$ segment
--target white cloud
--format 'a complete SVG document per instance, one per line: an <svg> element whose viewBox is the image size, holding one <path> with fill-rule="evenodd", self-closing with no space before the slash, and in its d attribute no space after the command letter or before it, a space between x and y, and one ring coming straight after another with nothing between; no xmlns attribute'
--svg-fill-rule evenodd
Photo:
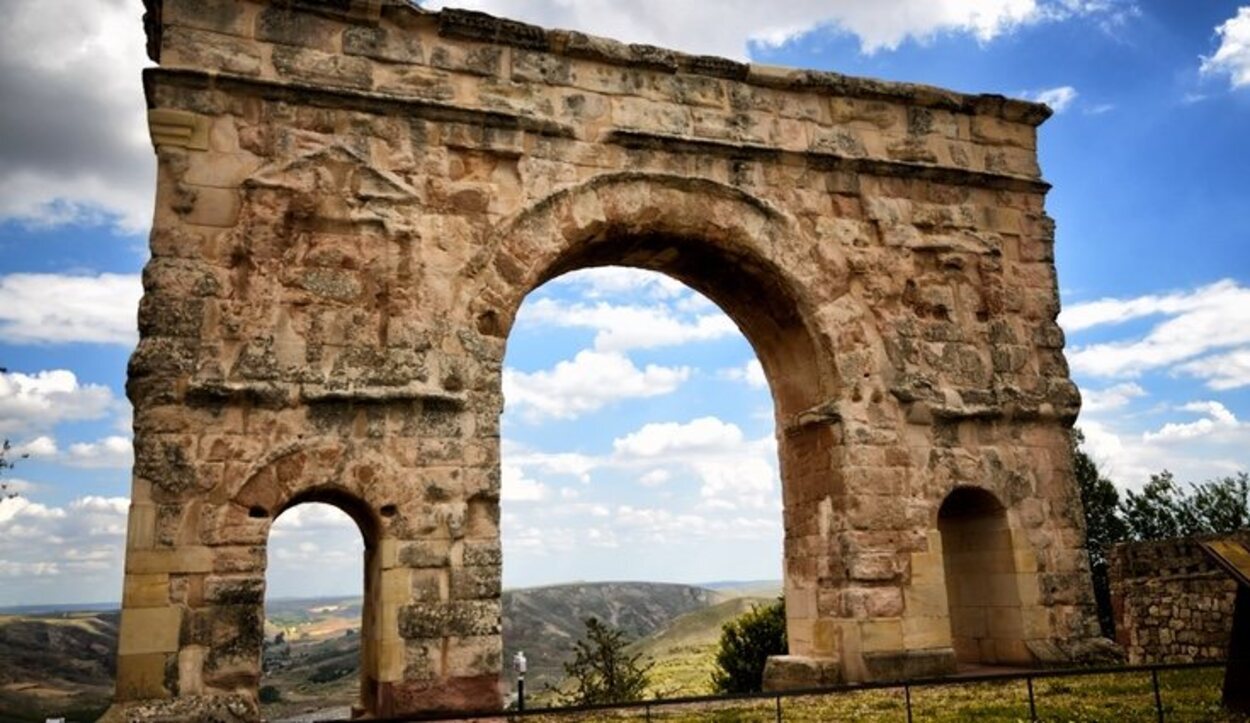
<svg viewBox="0 0 1250 723"><path fill-rule="evenodd" d="M1240 421L1221 403L1207 401L1184 405L1178 410L1203 415L1201 419L1166 421L1153 429L1134 431L1122 428L1125 421L1082 417L1078 425L1085 435L1086 449L1105 474L1121 488L1138 489L1154 474L1170 469L1180 480L1199 481L1250 470L1250 425Z"/></svg>
<svg viewBox="0 0 1250 723"><path fill-rule="evenodd" d="M108 468L113 469L124 469L130 467L133 461L133 447L131 438L120 436L110 436L91 443L72 443L62 461L69 466L94 469Z"/></svg>
<svg viewBox="0 0 1250 723"><path fill-rule="evenodd" d="M779 478L774 466L776 457L775 442L770 438L748 441L737 425L709 416L683 423L651 423L613 442L613 462L625 466L664 464L669 466L680 465L689 469L700 482L700 496L705 506L716 509L759 508L779 507Z"/></svg>
<svg viewBox="0 0 1250 723"><path fill-rule="evenodd" d="M1145 442L1172 442L1185 441L1207 436L1220 431L1237 429L1240 425L1234 414L1221 403L1213 401L1188 403L1180 408L1184 411L1206 414L1204 418L1192 422L1182 423L1167 423L1156 432L1147 432L1142 436Z"/></svg>
<svg viewBox="0 0 1250 723"><path fill-rule="evenodd" d="M67 601L98 601L117 600L120 592L122 554L129 501L124 498L89 496L78 498L61 507L49 506L23 496L0 502L0 577L9 578L0 588L0 604L17 604L48 600Z"/></svg>
<svg viewBox="0 0 1250 723"><path fill-rule="evenodd" d="M661 486L668 482L672 476L667 469L657 468L645 473L638 478L638 482L645 487L656 487Z"/></svg>
<svg viewBox="0 0 1250 723"><path fill-rule="evenodd" d="M73 372L66 370L48 370L29 375L15 372L0 373L0 434L46 430L61 422L95 419L105 416L115 407L115 400L110 389L102 385L81 384Z"/></svg>
<svg viewBox="0 0 1250 723"><path fill-rule="evenodd" d="M1216 390L1228 390L1250 385L1250 346L1219 355L1214 355L1183 364L1177 367L1178 371L1206 380L1209 388Z"/></svg>
<svg viewBox="0 0 1250 723"><path fill-rule="evenodd" d="M1055 113L1064 113L1078 97L1078 91L1071 86L1061 86L1026 94L1029 99L1038 102L1043 103L1051 107Z"/></svg>
<svg viewBox="0 0 1250 723"><path fill-rule="evenodd" d="M635 432L613 441L613 448L617 458L653 458L717 452L738 447L743 444L744 438L741 429L736 425L711 416L695 419L688 423L650 423Z"/></svg>
<svg viewBox="0 0 1250 723"><path fill-rule="evenodd" d="M595 299L618 296L631 296L640 293L658 300L669 300L688 294L697 295L676 279L657 272L627 267L599 267L579 270L561 276L550 283L555 286L571 287L587 298Z"/></svg>
<svg viewBox="0 0 1250 723"><path fill-rule="evenodd" d="M1114 410L1126 406L1134 399L1147 396L1147 392L1139 384L1128 382L1097 390L1082 390L1082 411L1087 413Z"/></svg>
<svg viewBox="0 0 1250 723"><path fill-rule="evenodd" d="M1215 32L1220 37L1220 46L1212 56L1202 58L1201 73L1228 75L1230 80L1230 86L1235 89L1250 85L1250 6L1239 7L1236 15L1215 28Z"/></svg>
<svg viewBox="0 0 1250 723"><path fill-rule="evenodd" d="M140 72L147 63L141 18L143 7L137 0L8 0L0 5L0 96L5 100L0 117L0 219L14 219L37 226L112 221L124 232L135 233L146 229L151 221L155 182L155 161L148 139Z"/></svg>
<svg viewBox="0 0 1250 723"><path fill-rule="evenodd" d="M557 327L590 329L596 332L594 346L596 350L607 352L675 346L693 342L712 341L738 334L738 329L729 318L719 311L696 315L689 319L680 319L669 305L638 306L634 305L618 305L602 302L591 305L566 302L548 298L540 298L524 304L518 316L518 324L549 325Z"/></svg>
<svg viewBox="0 0 1250 723"><path fill-rule="evenodd" d="M506 368L503 375L504 394L509 409L514 410L531 422L547 418L572 419L624 399L652 397L671 393L690 376L689 367L667 367L651 364L640 370L628 357L618 352L583 350L572 359L559 362L552 369L529 373Z"/></svg>
<svg viewBox="0 0 1250 723"><path fill-rule="evenodd" d="M506 502L521 502L540 501L545 499L550 495L547 486L536 480L526 477L523 469L519 466L505 463L502 467L501 484L501 499Z"/></svg>
<svg viewBox="0 0 1250 723"><path fill-rule="evenodd" d="M673 2L666 0L635 0L625 3L602 0L458 0L452 5L482 10L546 26L571 28L633 42L647 43L699 53L745 58L752 42L775 48L821 27L830 27L855 35L864 53L893 49L908 40L924 42L942 33L963 33L985 42L1026 24L1059 20L1080 15L1110 15L1119 11L1125 3L1081 0L848 0L832 3L825 0L789 0L783 3L762 3L749 0L688 0ZM430 7L441 7L444 2L429 2Z"/></svg>
<svg viewBox="0 0 1250 723"><path fill-rule="evenodd" d="M15 457L27 456L35 458L49 457L54 456L59 452L55 440L51 437L46 435L42 435L21 443L13 445L11 452Z"/></svg>
<svg viewBox="0 0 1250 723"><path fill-rule="evenodd" d="M767 389L768 385L766 377L761 364L756 358L752 358L740 367L733 367L721 371L721 376L726 379L742 382L754 389Z"/></svg>
<svg viewBox="0 0 1250 723"><path fill-rule="evenodd" d="M1068 351L1068 358L1075 372L1099 377L1126 377L1188 361L1211 351L1250 344L1250 290L1230 279L1189 291L1124 299L1106 299L1074 305L1060 315L1060 322L1069 333L1106 325L1120 324L1131 320L1156 316L1168 317L1139 338L1074 346Z"/></svg>
<svg viewBox="0 0 1250 723"><path fill-rule="evenodd" d="M100 343L132 346L137 340L137 310L142 291L139 275L104 273L94 276L33 273L15 273L0 277L0 338L10 344Z"/></svg>
<svg viewBox="0 0 1250 723"><path fill-rule="evenodd" d="M619 530L618 535L625 539L666 544L671 545L700 539L725 540L753 540L778 539L782 533L780 514L758 517L714 517L678 512L662 508L651 508L622 505L615 510L614 520Z"/></svg>

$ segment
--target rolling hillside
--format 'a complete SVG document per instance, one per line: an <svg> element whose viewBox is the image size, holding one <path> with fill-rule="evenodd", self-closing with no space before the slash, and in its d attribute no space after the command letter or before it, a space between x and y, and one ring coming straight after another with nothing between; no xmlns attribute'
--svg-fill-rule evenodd
<svg viewBox="0 0 1250 723"><path fill-rule="evenodd" d="M583 619L594 615L637 641L633 648L655 662L653 692L672 695L706 692L712 653L723 623L767 598L727 598L732 592L676 584L614 582L580 583L504 591L503 600L506 687L511 688L511 657L516 650L524 650L530 663L528 689L539 694L547 683L558 684L573 643L584 633ZM72 612L0 616L0 723L23 723L63 714L71 720L93 720L107 707L112 691L118 612ZM265 705L265 714L275 720L321 711L345 715L358 691L360 598L267 601L265 664L267 673L263 683L282 700Z"/></svg>
<svg viewBox="0 0 1250 723"><path fill-rule="evenodd" d="M563 676L563 666L574 643L584 632L584 619L593 616L624 632L632 639L643 638L661 629L680 615L712 605L721 599L715 592L687 585L631 582L571 584L504 591L503 602L505 667L510 673L512 655L522 649L530 662L527 683L530 691L539 692L547 683L556 684Z"/></svg>
<svg viewBox="0 0 1250 723"><path fill-rule="evenodd" d="M34 616L0 614L0 722L42 721L54 714L64 716L71 720L95 720L103 711L112 692L119 613L102 613L69 612Z"/></svg>

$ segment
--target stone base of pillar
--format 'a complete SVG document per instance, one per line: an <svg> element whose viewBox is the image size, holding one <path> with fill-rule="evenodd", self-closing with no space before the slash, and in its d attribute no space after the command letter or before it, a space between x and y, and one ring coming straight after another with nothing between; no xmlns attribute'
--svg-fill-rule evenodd
<svg viewBox="0 0 1250 723"><path fill-rule="evenodd" d="M104 714L97 723L255 723L261 720L260 712L255 701L244 695L215 695L211 696L197 696L152 700L116 702Z"/></svg>
<svg viewBox="0 0 1250 723"><path fill-rule="evenodd" d="M946 647L929 649L865 653L862 658L868 682L875 682L944 676L956 672L956 660L953 648Z"/></svg>
<svg viewBox="0 0 1250 723"><path fill-rule="evenodd" d="M763 691L782 691L826 687L841 684L843 680L841 661L835 658L822 658L785 655L787 656L770 656L767 660L763 677Z"/></svg>
<svg viewBox="0 0 1250 723"><path fill-rule="evenodd" d="M1039 665L1057 667L1077 665L1112 665L1125 663L1125 653L1114 641L1101 637L1090 637L1067 640L1032 640L1025 643Z"/></svg>

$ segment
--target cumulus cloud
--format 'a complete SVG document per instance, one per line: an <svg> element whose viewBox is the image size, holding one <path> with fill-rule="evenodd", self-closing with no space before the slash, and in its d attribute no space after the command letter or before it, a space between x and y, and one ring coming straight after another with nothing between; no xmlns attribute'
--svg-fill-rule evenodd
<svg viewBox="0 0 1250 723"><path fill-rule="evenodd" d="M1250 346L1223 354L1210 356L1180 365L1177 369L1182 373L1206 380L1208 387L1215 390L1230 390L1250 385Z"/></svg>
<svg viewBox="0 0 1250 723"><path fill-rule="evenodd" d="M660 273L635 268L610 266L577 270L559 277L551 282L553 286L570 288L591 299L620 296L630 296L640 294L659 300L668 300L694 293L679 281Z"/></svg>
<svg viewBox="0 0 1250 723"><path fill-rule="evenodd" d="M672 478L672 474L666 469L658 468L645 473L638 478L638 482L645 487L656 487L664 485Z"/></svg>
<svg viewBox="0 0 1250 723"><path fill-rule="evenodd" d="M514 464L503 464L501 472L501 499L507 502L525 502L540 501L546 499L550 492L549 488L541 482L527 477L522 467Z"/></svg>
<svg viewBox="0 0 1250 723"><path fill-rule="evenodd" d="M139 275L103 273L93 276L64 274L16 273L0 276L0 337L10 344L98 343L131 346L137 341L137 310L142 291Z"/></svg>
<svg viewBox="0 0 1250 723"><path fill-rule="evenodd" d="M671 305L657 304L648 306L634 305L615 305L604 301L593 304L572 303L550 298L541 298L524 304L518 317L518 324L590 329L596 332L594 346L597 351L612 352L675 346L694 342L711 341L727 338L740 332L729 318L719 311L697 314L684 318Z"/></svg>
<svg viewBox="0 0 1250 723"><path fill-rule="evenodd" d="M709 416L696 419L686 423L668 422L647 424L638 430L614 441L613 448L617 457L628 458L652 458L666 456L714 453L723 450L740 446L744 439L742 431L737 425L723 421L715 417Z"/></svg>
<svg viewBox="0 0 1250 723"><path fill-rule="evenodd" d="M0 219L12 219L35 225L108 222L127 233L140 233L150 224L155 183L155 164L147 134L140 71L147 64L141 18L143 8L139 0L8 0L0 5L0 138Z"/></svg>
<svg viewBox="0 0 1250 723"><path fill-rule="evenodd" d="M61 461L68 466L92 469L122 469L129 468L133 461L133 445L130 437L116 436L109 436L95 442L71 444Z"/></svg>
<svg viewBox="0 0 1250 723"><path fill-rule="evenodd" d="M1182 423L1171 422L1164 425L1157 431L1144 433L1143 438L1145 442L1181 442L1207 436L1225 430L1236 430L1240 425L1235 415L1221 403L1213 401L1204 401L1191 403L1181 406L1182 411L1204 414L1207 416L1195 421Z"/></svg>
<svg viewBox="0 0 1250 723"><path fill-rule="evenodd" d="M613 441L613 463L620 466L657 465L686 468L699 481L702 503L710 509L766 508L779 506L779 477L773 465L777 456L773 439L747 440L739 426L709 415L683 423L672 422L650 423L633 432Z"/></svg>
<svg viewBox="0 0 1250 723"><path fill-rule="evenodd" d="M58 452L56 442L51 436L41 435L31 439L12 446L12 454L16 457L28 456L34 458L43 458L55 456Z"/></svg>
<svg viewBox="0 0 1250 723"><path fill-rule="evenodd" d="M1075 305L1061 313L1060 322L1069 333L1150 317L1164 317L1143 336L1085 345L1078 345L1069 350L1068 357L1075 372L1100 377L1131 377L1149 370L1168 367L1192 360L1213 351L1250 345L1250 290L1232 279L1222 281L1189 291L1122 299L1109 298Z"/></svg>
<svg viewBox="0 0 1250 723"><path fill-rule="evenodd" d="M1071 106L1078 96L1077 90L1071 86L1061 86L1026 94L1027 99L1046 104L1052 108L1055 113L1063 113Z"/></svg>
<svg viewBox="0 0 1250 723"><path fill-rule="evenodd" d="M1146 390L1136 383L1128 382L1101 389L1082 390L1082 411L1086 413L1108 411L1118 409L1128 405L1132 400L1147 396Z"/></svg>
<svg viewBox="0 0 1250 723"><path fill-rule="evenodd" d="M754 389L767 389L768 385L766 377L761 364L758 359L752 358L739 367L734 367L722 370L720 376L728 380L742 382Z"/></svg>
<svg viewBox="0 0 1250 723"><path fill-rule="evenodd" d="M67 370L51 370L28 374L13 372L0 373L0 434L27 433L46 430L61 422L96 419L104 416L114 409L116 402L110 389L101 385L80 383L75 374ZM41 449L31 448L26 451L37 453Z"/></svg>
<svg viewBox="0 0 1250 723"><path fill-rule="evenodd" d="M1104 0L849 0L833 3L820 0L789 0L784 3L764 3L742 0L668 2L664 0L635 0L626 4L604 0L458 0L452 4L439 1L423 3L434 9L446 4L482 10L546 26L561 27L694 52L746 58L753 44L775 48L822 27L855 35L864 53L893 49L909 40L924 42L940 34L961 33L986 42L1024 25L1090 15L1113 18L1129 4Z"/></svg>
<svg viewBox="0 0 1250 723"><path fill-rule="evenodd" d="M1202 57L1201 71L1205 74L1228 75L1232 89L1250 86L1250 6L1239 7L1236 15L1215 28L1215 32L1220 40L1220 44L1214 55Z"/></svg>
<svg viewBox="0 0 1250 723"><path fill-rule="evenodd" d="M1221 403L1210 401L1190 403L1170 411L1183 413L1184 417L1163 422L1143 431L1124 428L1127 420L1111 418L1082 418L1079 424L1085 436L1085 448L1107 476L1121 488L1138 489L1152 476L1168 468L1181 480L1198 481L1245 471L1250 463L1247 452L1250 447L1250 424L1241 421Z"/></svg>
<svg viewBox="0 0 1250 723"><path fill-rule="evenodd" d="M86 495L63 506L51 506L23 497L0 501L0 578L8 578L0 587L0 604L18 604L46 601L115 601L120 597L121 565L129 500Z"/></svg>
<svg viewBox="0 0 1250 723"><path fill-rule="evenodd" d="M641 369L622 353L582 350L573 359L559 362L551 369L528 373L506 368L503 375L503 388L508 407L532 422L548 418L573 419L621 400L652 397L671 393L691 375L689 367L667 367L651 364Z"/></svg>

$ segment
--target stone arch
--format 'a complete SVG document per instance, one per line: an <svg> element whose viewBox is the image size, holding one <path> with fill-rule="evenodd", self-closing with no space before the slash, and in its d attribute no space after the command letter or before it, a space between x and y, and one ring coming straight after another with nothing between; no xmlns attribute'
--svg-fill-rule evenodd
<svg viewBox="0 0 1250 723"><path fill-rule="evenodd" d="M791 654L827 659L835 654L833 638L816 632L819 619L829 615L818 600L823 577L838 566L834 539L846 501L842 481L841 390L844 386L833 349L836 335L840 349L862 360L875 358L869 343L876 335L859 323L866 315L858 311L831 320L829 310L856 306L845 296L849 283L846 266L836 252L804 238L802 224L767 202L740 189L711 180L654 173L624 172L601 175L542 199L500 224L470 267L475 282L464 299L480 334L505 340L525 295L546 281L573 270L616 264L660 272L676 278L712 300L739 326L761 362L774 402L784 508L785 546L784 575ZM866 377L879 371L853 367ZM795 249L809 250L809 256L795 256Z"/></svg>
<svg viewBox="0 0 1250 723"><path fill-rule="evenodd" d="M397 473L382 450L345 440L338 444L290 443L263 456L249 468L249 473L230 499L213 509L213 528L220 541L232 545L248 544L255 551L245 563L232 565L232 574L224 584L254 592L246 597L235 595L226 601L234 611L227 615L219 614L223 606L206 609L206 615L216 618L214 635L241 641L235 648L238 654L226 660L205 659L203 677L210 687L233 681L254 696L261 680L261 650L259 629L263 627L268 543L271 527L284 512L305 503L326 503L349 515L360 533L364 549L362 595L360 708L373 714L387 714L391 704L388 684L403 673L388 669L383 649L401 644L383 625L384 619L394 619L400 606L409 599L401 590L386 590L386 579L397 564L389 519L401 512L395 501ZM227 556L225 547L218 549L218 558Z"/></svg>
<svg viewBox="0 0 1250 723"><path fill-rule="evenodd" d="M736 322L757 352L778 404L778 414L793 417L830 399L839 385L831 339L816 332L821 306L841 300L850 285L844 260L826 249L817 257L796 257L793 250L819 248L819 243L794 242L806 235L798 221L769 203L738 188L708 179L657 173L627 171L603 174L540 199L498 224L469 266L470 282L460 300L471 310L480 333L505 340L524 296L548 280L574 269L620 264L665 273L709 297Z"/></svg>
<svg viewBox="0 0 1250 723"><path fill-rule="evenodd" d="M937 511L937 527L940 533L953 649L958 662L964 664L1029 664L1035 661L1025 642L1027 638L1024 621L1024 592L1017 561L1017 547L1007 509L998 496L982 487L959 484L946 496Z"/></svg>

